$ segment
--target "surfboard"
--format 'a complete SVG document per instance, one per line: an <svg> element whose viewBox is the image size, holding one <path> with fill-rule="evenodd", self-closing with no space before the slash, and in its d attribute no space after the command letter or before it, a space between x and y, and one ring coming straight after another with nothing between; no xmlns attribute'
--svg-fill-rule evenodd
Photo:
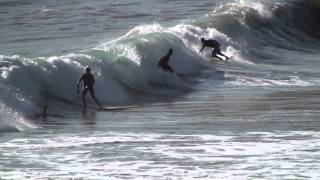
<svg viewBox="0 0 320 180"><path fill-rule="evenodd" d="M132 108L137 106L104 106L101 108L96 108L97 110L102 111L118 111L127 109Z"/></svg>
<svg viewBox="0 0 320 180"><path fill-rule="evenodd" d="M223 58L225 59L222 60L216 57L210 57L211 62L212 61L221 62L227 63L225 62L230 62L230 59L234 58L233 57L233 55L231 56L227 59Z"/></svg>

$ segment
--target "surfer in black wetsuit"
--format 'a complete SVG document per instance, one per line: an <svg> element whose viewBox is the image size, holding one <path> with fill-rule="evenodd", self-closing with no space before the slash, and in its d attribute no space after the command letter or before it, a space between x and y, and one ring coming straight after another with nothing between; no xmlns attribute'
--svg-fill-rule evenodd
<svg viewBox="0 0 320 180"><path fill-rule="evenodd" d="M86 74L85 72L80 78L77 85L77 91L78 95L80 93L79 88L79 86L82 80L84 84L82 94L82 99L84 107L85 109L87 106L85 98L88 91L89 91L91 96L98 105L100 109L101 108L102 108L101 104L99 102L96 98L94 94L94 89L93 87L95 82L94 77L91 73L91 69L88 67L84 70L86 70Z"/></svg>
<svg viewBox="0 0 320 180"><path fill-rule="evenodd" d="M227 60L230 58L228 57L221 52L220 47L220 43L217 41L213 39L210 39L206 40L203 38L201 38L201 42L203 43L202 47L199 52L200 53L205 47L209 47L213 48L212 53L212 57L215 57L221 59L219 60L224 60L220 57L216 55L219 55L224 56L226 59Z"/></svg>
<svg viewBox="0 0 320 180"><path fill-rule="evenodd" d="M161 69L167 72L168 71L172 73L174 73L174 72L168 63L169 59L170 61L170 56L172 55L173 51L173 49L169 49L168 53L165 56L161 57L158 63L158 67L163 68Z"/></svg>

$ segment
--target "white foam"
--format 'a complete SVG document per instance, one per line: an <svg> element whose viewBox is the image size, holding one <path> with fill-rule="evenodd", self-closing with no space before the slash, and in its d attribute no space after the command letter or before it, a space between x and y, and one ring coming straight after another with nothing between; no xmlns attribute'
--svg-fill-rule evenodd
<svg viewBox="0 0 320 180"><path fill-rule="evenodd" d="M160 179L177 178L206 179L210 178L239 179L248 178L263 179L267 178L276 179L287 177L297 178L304 177L315 179L319 178L318 146L319 133L312 131L299 131L287 132L253 132L240 134L224 133L219 135L207 134L188 135L178 134L173 135L148 133L119 133L115 132L105 133L96 133L77 135L66 134L55 137L48 135L25 139L17 139L0 144L2 150L12 149L6 153L6 157L15 157L25 160L23 168L17 167L11 171L3 172L2 176L6 178L13 177L20 179L25 177L42 178L89 178L99 179L112 178L116 179L131 178L153 178Z"/></svg>
<svg viewBox="0 0 320 180"><path fill-rule="evenodd" d="M3 104L0 104L0 133L5 132L17 132L23 130L24 130L27 128L36 128L25 120L19 113Z"/></svg>
<svg viewBox="0 0 320 180"><path fill-rule="evenodd" d="M226 84L230 84L238 86L275 86L273 85L282 86L299 86L304 87L313 85L318 82L316 82L311 80L309 81L301 78L297 76L289 76L288 79L272 79L273 77L266 78L256 77L252 77L244 75L234 74L228 73L224 76L227 78L229 78L234 79L234 80L226 82Z"/></svg>

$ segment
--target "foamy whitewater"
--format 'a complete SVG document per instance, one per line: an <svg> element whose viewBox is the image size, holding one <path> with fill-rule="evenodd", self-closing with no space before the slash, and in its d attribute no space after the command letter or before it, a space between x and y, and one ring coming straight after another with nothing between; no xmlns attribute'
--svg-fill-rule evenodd
<svg viewBox="0 0 320 180"><path fill-rule="evenodd" d="M320 173L320 102L320 40L320 4L317 0L223 1L213 0L158 1L136 0L103 1L95 0L88 1L70 0L65 1L1 0L0 8L0 179L320 179ZM88 95L89 109L83 110L81 98L76 92L76 84L86 66L90 66L95 77L95 94L104 106L134 106L120 111L98 111ZM216 39L221 43L221 51L231 58L228 62L211 58L211 48L200 53L200 37ZM156 66L159 60L171 47L174 51L169 63L178 75L164 72ZM48 117L41 117L42 108L48 104Z"/></svg>

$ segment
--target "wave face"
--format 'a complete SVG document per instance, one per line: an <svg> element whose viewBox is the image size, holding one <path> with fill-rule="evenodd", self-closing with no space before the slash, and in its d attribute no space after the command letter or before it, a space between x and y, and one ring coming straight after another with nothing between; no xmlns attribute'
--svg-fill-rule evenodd
<svg viewBox="0 0 320 180"><path fill-rule="evenodd" d="M142 94L161 95L168 95L187 90L191 87L180 78L161 71L157 66L158 59L165 54L169 48L174 48L173 60L171 65L180 76L188 77L199 73L202 69L206 68L201 61L201 57L186 45L191 39L197 38L191 31L201 31L201 29L186 25L181 25L169 28L161 27L159 24L139 26L131 30L124 36L113 41L84 52L71 54L65 56L49 57L41 57L33 59L25 58L18 56L0 56L0 62L1 102L23 114L31 115L35 112L39 112L43 106L57 102L61 102L73 106L81 106L80 96L76 94L76 83L80 76L83 72L85 67L90 66L95 76L96 82L95 86L97 97L105 104L111 104L130 103L134 97L128 95L133 92ZM188 34L180 33L184 30Z"/></svg>
<svg viewBox="0 0 320 180"><path fill-rule="evenodd" d="M32 58L26 58L18 56L0 56L0 101L3 105L2 112L6 112L8 108L15 113L5 113L0 117L6 117L11 114L17 113L14 117L27 114L31 115L41 110L44 105L60 103L70 106L81 106L80 98L76 93L76 82L87 65L91 67L96 79L96 94L103 104L127 104L135 100L135 95L155 97L161 95L176 95L183 91L190 90L195 84L189 81L188 78L193 78L207 68L205 61L210 52L198 53L201 46L199 41L201 37L217 39L221 43L223 51L229 56L233 56L234 61L241 64L249 64L252 68L258 63L289 63L277 61L282 53L270 53L265 47L279 48L294 51L307 51L318 48L320 35L320 28L317 22L319 18L319 2L310 0L308 1L296 1L288 3L253 3L253 2L225 4L191 23L181 23L171 26L164 26L157 24L140 25L130 30L127 34L112 41L79 53L73 53L63 56L59 56ZM247 76L236 74L229 74L229 77L237 79L237 82L259 82L273 84L293 84L301 80L294 75L292 79L278 80L264 79L255 75ZM170 75L161 71L157 66L158 59L165 54L169 48L175 49L170 64L180 77ZM10 120L3 120L0 124L5 124ZM17 125L8 125L13 128Z"/></svg>

